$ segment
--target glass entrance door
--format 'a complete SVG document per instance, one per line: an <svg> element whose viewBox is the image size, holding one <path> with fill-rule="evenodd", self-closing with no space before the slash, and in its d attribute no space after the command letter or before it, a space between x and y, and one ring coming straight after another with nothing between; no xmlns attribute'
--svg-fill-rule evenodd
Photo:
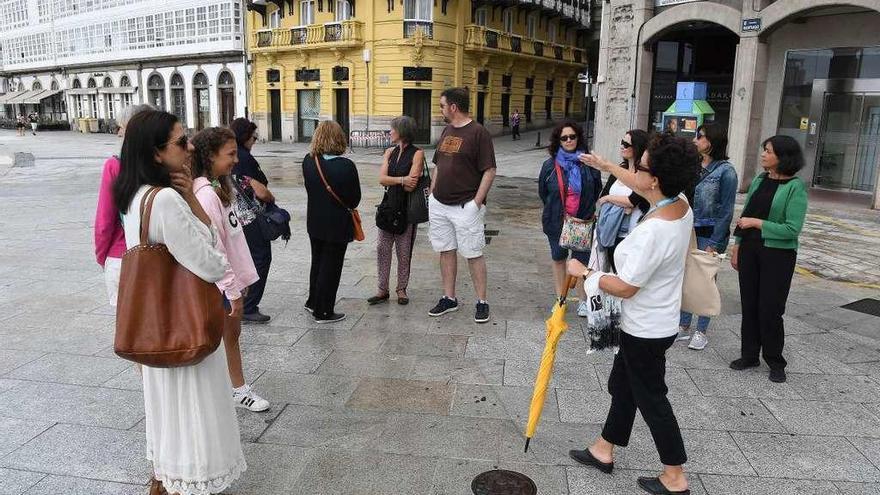
<svg viewBox="0 0 880 495"><path fill-rule="evenodd" d="M859 191L873 191L877 178L877 172L880 160L880 93L825 93L822 115L823 128L820 135L813 183L818 186Z"/></svg>

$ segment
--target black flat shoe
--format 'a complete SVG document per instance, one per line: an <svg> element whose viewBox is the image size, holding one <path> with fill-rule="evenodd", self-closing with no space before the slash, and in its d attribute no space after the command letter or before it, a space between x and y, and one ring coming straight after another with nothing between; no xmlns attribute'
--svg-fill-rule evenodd
<svg viewBox="0 0 880 495"><path fill-rule="evenodd" d="M589 449L582 450L570 450L569 455L571 458L582 464L594 467L606 474L611 474L614 467L614 463L605 463L597 459L590 453Z"/></svg>
<svg viewBox="0 0 880 495"><path fill-rule="evenodd" d="M756 359L750 359L741 357L735 360L730 363L729 367L734 370L743 370L749 368L758 367L761 363Z"/></svg>
<svg viewBox="0 0 880 495"><path fill-rule="evenodd" d="M657 477L638 477L638 485L646 492L657 495L690 495L690 490L688 489L680 491L671 491L667 489Z"/></svg>
<svg viewBox="0 0 880 495"><path fill-rule="evenodd" d="M375 305L386 302L389 300L389 294L385 294L384 296L373 296L367 299L368 304L371 305Z"/></svg>
<svg viewBox="0 0 880 495"><path fill-rule="evenodd" d="M242 318L243 322L248 323L266 323L270 321L271 317L263 314L258 311L254 313L244 314Z"/></svg>
<svg viewBox="0 0 880 495"><path fill-rule="evenodd" d="M771 369L769 375L769 380L775 383L782 383L786 382L786 374L784 370L780 369Z"/></svg>
<svg viewBox="0 0 880 495"><path fill-rule="evenodd" d="M400 305L408 305L409 303L409 299L404 291L398 291L397 295L398 295L397 299L397 303ZM405 294L402 297L400 294L402 292Z"/></svg>

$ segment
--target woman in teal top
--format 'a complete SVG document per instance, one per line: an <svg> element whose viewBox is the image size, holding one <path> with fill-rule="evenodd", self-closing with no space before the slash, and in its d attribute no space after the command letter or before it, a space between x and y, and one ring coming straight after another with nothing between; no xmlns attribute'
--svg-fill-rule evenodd
<svg viewBox="0 0 880 495"><path fill-rule="evenodd" d="M794 175L803 167L804 159L799 143L789 136L778 135L764 140L760 163L765 172L754 179L749 189L744 209L734 234L736 242L731 254L732 267L738 271L742 305L741 344L741 357L730 364L731 369L740 370L758 366L760 352L770 369L769 379L774 382L784 382L786 361L782 355L784 340L783 316L796 262L799 235L802 229L807 208L807 192L803 181Z"/></svg>

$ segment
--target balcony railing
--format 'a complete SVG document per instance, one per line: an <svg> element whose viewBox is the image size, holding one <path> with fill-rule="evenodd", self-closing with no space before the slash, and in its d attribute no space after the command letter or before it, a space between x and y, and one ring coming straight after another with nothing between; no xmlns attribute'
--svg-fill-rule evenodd
<svg viewBox="0 0 880 495"><path fill-rule="evenodd" d="M327 45L356 45L363 44L363 24L358 21L349 20L321 25L313 25L290 28L283 28L258 31L253 33L252 46L258 49L282 48L308 49L321 47Z"/></svg>
<svg viewBox="0 0 880 495"><path fill-rule="evenodd" d="M580 49L522 37L476 25L468 25L466 29L466 49L478 51L486 49L491 49L541 57L547 57L562 61L582 64L586 59L584 51Z"/></svg>
<svg viewBox="0 0 880 495"><path fill-rule="evenodd" d="M408 20L404 20L404 38L411 38L415 37L417 32L420 30L425 38L433 39L433 21Z"/></svg>

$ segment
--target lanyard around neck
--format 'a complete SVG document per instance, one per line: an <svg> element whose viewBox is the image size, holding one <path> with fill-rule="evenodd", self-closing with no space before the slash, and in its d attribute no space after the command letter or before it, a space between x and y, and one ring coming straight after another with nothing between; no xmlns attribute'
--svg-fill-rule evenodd
<svg viewBox="0 0 880 495"><path fill-rule="evenodd" d="M650 215L657 210L661 208L672 204L680 200L680 197L676 197L670 198L665 198L657 202L656 205L649 209L649 210L642 218L642 219L646 218Z"/></svg>

